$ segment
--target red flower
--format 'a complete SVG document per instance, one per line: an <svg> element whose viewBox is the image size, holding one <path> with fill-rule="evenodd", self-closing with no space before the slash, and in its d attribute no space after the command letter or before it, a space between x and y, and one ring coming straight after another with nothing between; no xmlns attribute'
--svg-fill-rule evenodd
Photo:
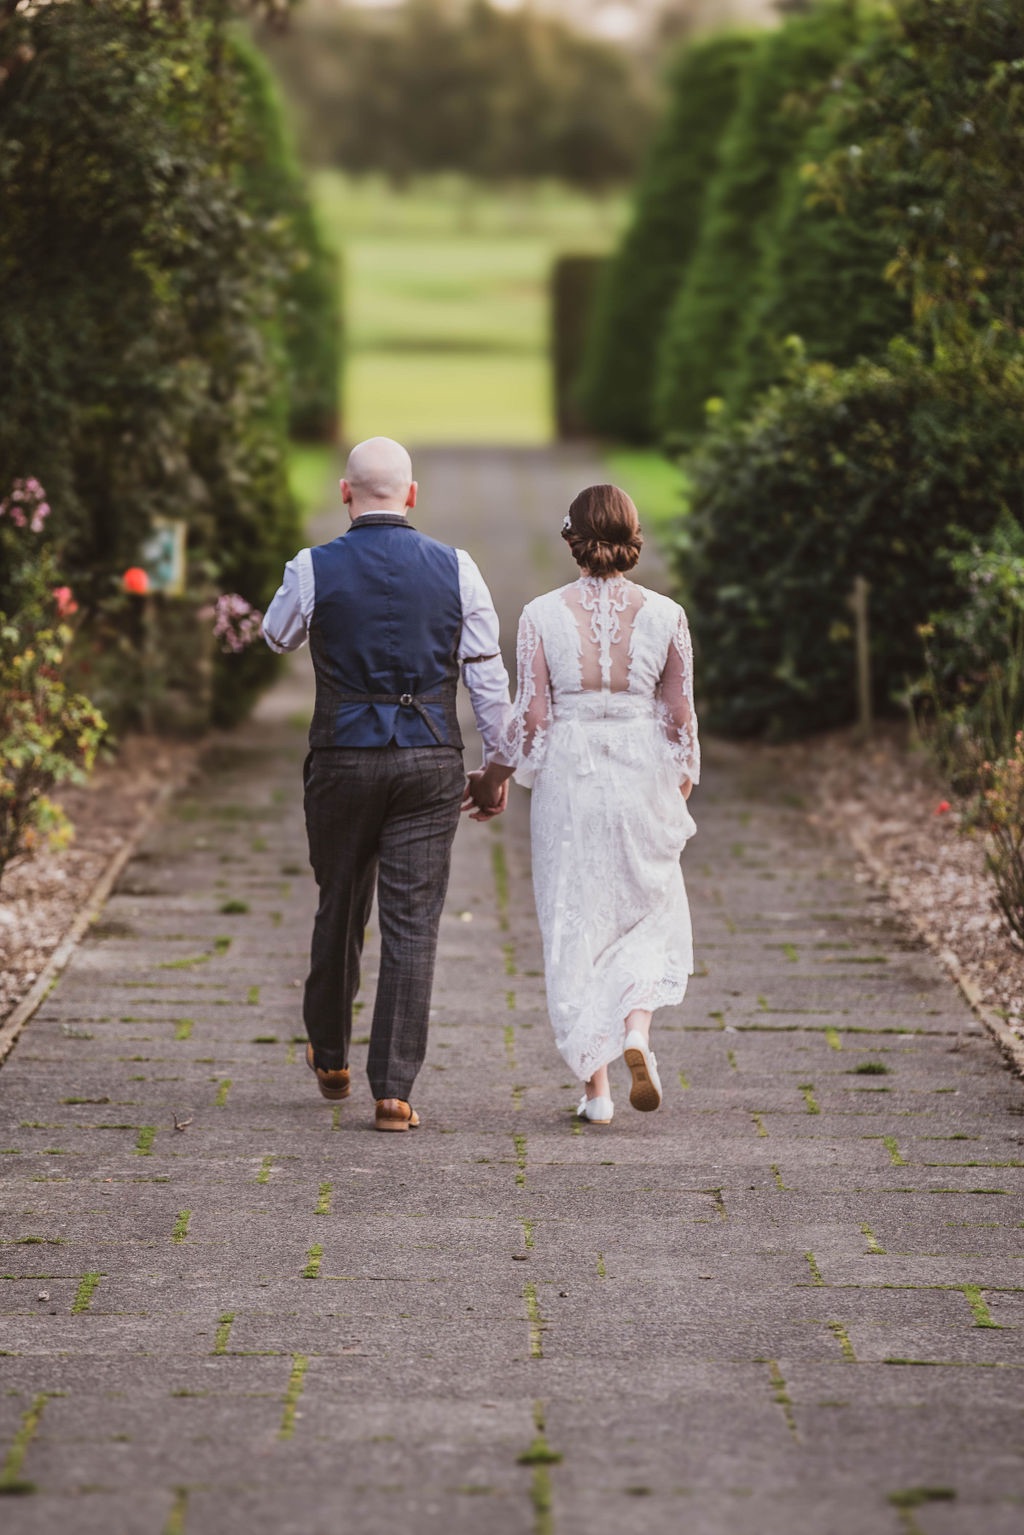
<svg viewBox="0 0 1024 1535"><path fill-rule="evenodd" d="M149 578L146 570L140 567L130 567L125 571L122 579L125 591L135 595L145 595L149 589Z"/></svg>
<svg viewBox="0 0 1024 1535"><path fill-rule="evenodd" d="M947 800L941 800L933 812L936 816L945 814L951 810L951 803Z"/></svg>
<svg viewBox="0 0 1024 1535"><path fill-rule="evenodd" d="M57 608L58 615L62 618L71 616L78 611L78 604L74 601L71 587L65 585L54 588L53 593Z"/></svg>

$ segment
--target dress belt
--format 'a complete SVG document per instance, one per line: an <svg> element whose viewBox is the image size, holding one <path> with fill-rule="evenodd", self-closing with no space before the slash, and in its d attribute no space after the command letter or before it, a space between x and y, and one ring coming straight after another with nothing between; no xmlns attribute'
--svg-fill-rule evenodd
<svg viewBox="0 0 1024 1535"><path fill-rule="evenodd" d="M444 738L424 706L424 701L444 705L445 699L442 694L414 695L409 693L397 694L367 693L348 693L332 692L333 701L340 703L376 703L396 705L413 708L427 725L439 746L446 746L450 744Z"/></svg>

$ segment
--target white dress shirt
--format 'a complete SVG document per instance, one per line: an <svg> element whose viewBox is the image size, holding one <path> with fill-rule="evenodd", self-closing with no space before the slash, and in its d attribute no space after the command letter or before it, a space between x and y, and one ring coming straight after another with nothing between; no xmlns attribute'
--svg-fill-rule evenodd
<svg viewBox="0 0 1024 1535"><path fill-rule="evenodd" d="M498 741L511 716L509 677L500 653L498 620L489 591L476 564L464 550L456 549L463 623L457 652L463 678L469 692L477 727L483 740L485 765L497 750ZM294 651L306 643L315 601L315 582L310 548L303 548L285 567L282 583L263 617L263 636L271 649L279 653Z"/></svg>

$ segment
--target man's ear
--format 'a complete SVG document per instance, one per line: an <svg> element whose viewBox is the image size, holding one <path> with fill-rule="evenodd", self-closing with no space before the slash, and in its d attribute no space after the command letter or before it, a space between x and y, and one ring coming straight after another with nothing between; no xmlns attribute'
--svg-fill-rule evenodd
<svg viewBox="0 0 1024 1535"><path fill-rule="evenodd" d="M418 488L418 484L415 480L411 482L408 494L406 498L405 505L410 510L415 507L417 499Z"/></svg>
<svg viewBox="0 0 1024 1535"><path fill-rule="evenodd" d="M340 480L340 488L342 503L350 507L352 500L352 488L349 482L344 478Z"/></svg>

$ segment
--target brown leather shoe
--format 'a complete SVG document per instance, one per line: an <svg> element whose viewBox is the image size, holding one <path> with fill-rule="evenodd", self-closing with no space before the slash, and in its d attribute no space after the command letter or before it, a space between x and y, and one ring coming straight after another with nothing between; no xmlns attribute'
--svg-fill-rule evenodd
<svg viewBox="0 0 1024 1535"><path fill-rule="evenodd" d="M392 1098L376 1100L375 1129L383 1131L405 1131L419 1126L419 1117L407 1101Z"/></svg>
<svg viewBox="0 0 1024 1535"><path fill-rule="evenodd" d="M315 1073L321 1095L328 1100L337 1101L348 1097L350 1093L350 1072L348 1068L330 1069L319 1068L315 1064L312 1044L308 1043L306 1049L306 1063Z"/></svg>

